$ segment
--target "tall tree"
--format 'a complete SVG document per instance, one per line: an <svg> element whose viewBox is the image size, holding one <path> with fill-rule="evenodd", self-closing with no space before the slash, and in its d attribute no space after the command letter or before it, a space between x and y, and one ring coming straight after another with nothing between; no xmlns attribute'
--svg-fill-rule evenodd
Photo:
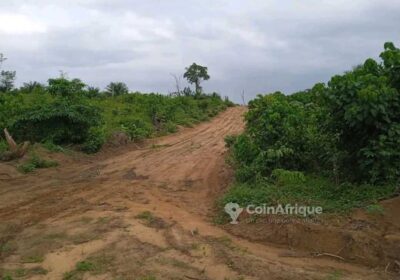
<svg viewBox="0 0 400 280"><path fill-rule="evenodd" d="M211 78L208 74L208 68L204 66L199 65L195 63L192 64L192 65L186 68L186 72L184 74L184 78L186 78L190 84L195 84L195 88L196 94L200 94L202 91L200 84L202 80L208 80Z"/></svg>

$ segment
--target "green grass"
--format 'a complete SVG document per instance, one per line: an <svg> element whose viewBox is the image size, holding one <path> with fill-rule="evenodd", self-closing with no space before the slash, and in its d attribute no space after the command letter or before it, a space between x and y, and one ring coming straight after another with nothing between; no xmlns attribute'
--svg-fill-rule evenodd
<svg viewBox="0 0 400 280"><path fill-rule="evenodd" d="M81 261L83 262L78 262L76 265L76 270L79 271L85 272L86 271L93 271L95 269L95 265L92 262L88 261Z"/></svg>
<svg viewBox="0 0 400 280"><path fill-rule="evenodd" d="M147 221L147 222L151 223L155 218L153 214L149 211L145 211L143 212L142 212L135 216L135 218L136 218Z"/></svg>
<svg viewBox="0 0 400 280"><path fill-rule="evenodd" d="M327 280L338 280L342 279L343 275L344 274L340 271L335 271L333 272L328 274L324 279Z"/></svg>
<svg viewBox="0 0 400 280"><path fill-rule="evenodd" d="M25 173L33 172L34 170L42 168L46 168L55 167L59 165L56 161L41 159L38 155L34 154L33 154L27 161L19 165L17 168L20 172Z"/></svg>
<svg viewBox="0 0 400 280"><path fill-rule="evenodd" d="M47 141L43 143L42 142L42 146L48 150L48 151L52 152L56 152L67 153L68 150L65 148L59 145L54 144L52 141Z"/></svg>
<svg viewBox="0 0 400 280"><path fill-rule="evenodd" d="M97 274L101 274L106 272L108 267L112 261L112 257L104 255L101 255L97 256L93 256L83 261L79 262L75 265L75 269L71 271L65 273L63 277L63 280L81 280L86 272L90 272L90 273L95 275Z"/></svg>
<svg viewBox="0 0 400 280"><path fill-rule="evenodd" d="M22 263L39 263L43 262L44 258L43 256L39 255L31 255L29 256L24 256L22 259Z"/></svg>
<svg viewBox="0 0 400 280"><path fill-rule="evenodd" d="M15 279L13 278L19 279L23 278L24 279L28 278L29 276L38 275L45 275L49 272L47 270L39 266L35 267L29 268L22 268L22 267L10 270L5 270L7 271L2 272L3 276L1 279ZM0 273L1 275L1 270Z"/></svg>
<svg viewBox="0 0 400 280"><path fill-rule="evenodd" d="M391 185L384 185L380 186L364 184L362 185L354 185L349 183L336 185L326 178L315 176L299 176L300 180L295 180L291 179L286 182L282 182L282 180L273 180L261 179L253 183L236 183L230 188L221 201L221 205L230 202L234 202L239 203L242 207L250 204L261 205L265 203L272 206L279 204L295 204L307 206L321 206L324 213L341 213L346 212L354 208L362 208L367 207L373 212L380 212L376 206L368 206L380 200L388 197L395 192L397 186Z"/></svg>
<svg viewBox="0 0 400 280"><path fill-rule="evenodd" d="M374 215L382 215L384 213L384 209L381 205L377 204L370 204L372 205L368 205L366 208L367 213Z"/></svg>
<svg viewBox="0 0 400 280"><path fill-rule="evenodd" d="M6 141L1 139L0 140L0 154L1 154L8 150L8 145Z"/></svg>

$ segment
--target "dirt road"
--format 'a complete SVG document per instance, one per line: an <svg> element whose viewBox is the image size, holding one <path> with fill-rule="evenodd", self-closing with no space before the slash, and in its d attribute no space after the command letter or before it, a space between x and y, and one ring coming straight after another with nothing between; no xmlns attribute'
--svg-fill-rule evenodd
<svg viewBox="0 0 400 280"><path fill-rule="evenodd" d="M233 236L212 222L215 200L223 191L233 175L225 162L224 136L241 132L243 128L242 115L245 109L241 107L229 109L210 121L191 128L183 129L178 133L153 140L140 148L127 147L106 151L95 156L83 158L59 155L63 160L59 167L21 176L8 165L0 165L0 250L1 274L13 276L7 279L102 279L305 279L385 279L386 275L368 268L331 259L287 256L287 249L248 241Z"/></svg>

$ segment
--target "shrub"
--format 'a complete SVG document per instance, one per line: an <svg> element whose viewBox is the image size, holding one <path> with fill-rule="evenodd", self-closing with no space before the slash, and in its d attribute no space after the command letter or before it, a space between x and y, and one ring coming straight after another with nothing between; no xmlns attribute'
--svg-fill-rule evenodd
<svg viewBox="0 0 400 280"><path fill-rule="evenodd" d="M303 173L298 171L290 171L282 169L276 169L272 171L271 176L278 185L297 184L303 183L307 180L306 179Z"/></svg>
<svg viewBox="0 0 400 280"><path fill-rule="evenodd" d="M95 153L99 151L104 143L106 139L105 134L103 129L98 127L92 127L90 130L88 135L83 145L82 150L87 153Z"/></svg>
<svg viewBox="0 0 400 280"><path fill-rule="evenodd" d="M400 95L397 78L400 72L400 50L387 43L384 51L381 55L384 64L380 64L369 58L364 64L357 67L352 71L334 77L329 81L326 95L330 116L329 129L340 136L337 143L338 149L343 152L340 161L340 168L345 176L355 181L361 181L380 182L396 180L400 174L400 121L398 113L400 109Z"/></svg>
<svg viewBox="0 0 400 280"><path fill-rule="evenodd" d="M62 146L54 144L52 141L51 141L48 140L43 143L42 144L43 147L52 152L65 152L65 150Z"/></svg>
<svg viewBox="0 0 400 280"><path fill-rule="evenodd" d="M39 156L35 154L31 155L31 156L28 161L18 166L18 170L23 173L28 173L33 171L36 169L44 168L48 168L58 166L58 164L56 161L46 160L39 157Z"/></svg>
<svg viewBox="0 0 400 280"><path fill-rule="evenodd" d="M48 92L54 95L59 95L63 97L72 97L77 96L83 94L84 88L86 86L81 80L77 79L68 80L66 77L62 76L59 78L48 79Z"/></svg>
<svg viewBox="0 0 400 280"><path fill-rule="evenodd" d="M168 133L175 133L177 130L177 125L174 123L170 121L166 123L164 127L164 130Z"/></svg>
<svg viewBox="0 0 400 280"><path fill-rule="evenodd" d="M54 102L41 105L36 105L17 116L10 127L10 131L15 138L20 141L28 140L34 142L51 141L56 144L77 143L82 143L88 139L90 128L97 126L101 123L101 117L100 112L97 108L83 102L72 103L65 100L57 100Z"/></svg>
<svg viewBox="0 0 400 280"><path fill-rule="evenodd" d="M149 137L153 132L153 128L151 124L147 123L143 120L134 118L135 119L126 120L122 121L120 125L122 130L127 133L132 140L140 140Z"/></svg>

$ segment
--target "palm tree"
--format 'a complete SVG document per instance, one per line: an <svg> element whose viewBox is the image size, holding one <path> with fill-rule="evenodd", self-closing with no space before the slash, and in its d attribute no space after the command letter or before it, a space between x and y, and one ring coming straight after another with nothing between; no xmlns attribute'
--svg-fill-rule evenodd
<svg viewBox="0 0 400 280"><path fill-rule="evenodd" d="M30 93L34 91L36 89L44 89L45 87L44 85L36 81L29 81L31 82L23 83L23 85L20 89L23 91Z"/></svg>
<svg viewBox="0 0 400 280"><path fill-rule="evenodd" d="M106 88L106 94L110 96L116 96L120 95L127 94L129 93L129 89L127 85L125 83L121 82L111 82Z"/></svg>

